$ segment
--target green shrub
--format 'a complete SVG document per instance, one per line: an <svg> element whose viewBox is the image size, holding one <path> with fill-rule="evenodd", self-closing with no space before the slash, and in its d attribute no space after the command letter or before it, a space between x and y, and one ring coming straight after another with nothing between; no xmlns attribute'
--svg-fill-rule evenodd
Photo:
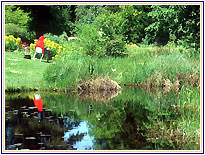
<svg viewBox="0 0 205 155"><path fill-rule="evenodd" d="M114 14L108 12L104 12L104 13L97 16L92 24L88 24L82 25L81 29L77 31L77 35L80 39L80 46L85 50L87 55L94 55L99 57L106 56L123 56L126 54L126 50L125 46L126 42L124 41L125 39L121 33L123 32L123 27L125 23L124 24L123 18L120 17Z"/></svg>
<svg viewBox="0 0 205 155"><path fill-rule="evenodd" d="M63 58L65 55L70 56L86 56L86 51L82 48L84 47L79 46L79 40L72 40L64 42L63 46L65 47L65 53L60 53L59 56Z"/></svg>
<svg viewBox="0 0 205 155"><path fill-rule="evenodd" d="M196 5L159 5L160 6L156 5L152 6L152 11L147 14L152 18L152 23L146 28L145 29L147 38L146 36L145 43L147 40L150 44L156 42L160 45L164 45L169 41L173 41L177 43L186 47L191 47L197 49L200 47L200 7Z"/></svg>
<svg viewBox="0 0 205 155"><path fill-rule="evenodd" d="M85 24L91 24L99 14L103 12L104 9L105 11L105 8L103 6L99 5L77 5L75 10L76 14L76 19L75 24L80 27L81 26Z"/></svg>
<svg viewBox="0 0 205 155"><path fill-rule="evenodd" d="M123 35L127 37L127 41L130 42L136 43L140 43L145 36L145 31L144 29L149 25L151 21L150 19L151 19L148 15L148 13L151 7L147 5L120 5L116 14L121 17L124 18L124 22L126 22L126 24L123 30Z"/></svg>
<svg viewBox="0 0 205 155"><path fill-rule="evenodd" d="M5 22L6 24L11 23L12 23L21 27L26 27L24 28L28 27L28 23L33 19L30 17L30 13L24 12L23 10L16 6L12 5L6 5L5 10Z"/></svg>
<svg viewBox="0 0 205 155"><path fill-rule="evenodd" d="M6 35L13 35L15 37L19 37L24 41L28 41L34 38L35 36L36 35L34 31L32 31L29 29L29 25L32 20L32 19L29 12L25 12L19 7L12 5L7 5L5 8L5 31Z"/></svg>
<svg viewBox="0 0 205 155"><path fill-rule="evenodd" d="M8 35L12 35L16 37L22 38L22 40L26 41L31 40L35 37L36 33L34 32L28 32L26 28L22 27L19 27L18 25L11 23L7 23L9 24L5 24L5 34Z"/></svg>
<svg viewBox="0 0 205 155"><path fill-rule="evenodd" d="M44 34L44 37L47 38L52 41L59 44L63 44L68 40L66 39L67 35L66 32L63 32L62 34L58 36L59 35L55 35L51 33L48 33Z"/></svg>
<svg viewBox="0 0 205 155"><path fill-rule="evenodd" d="M8 50L18 50L22 47L20 45L21 41L21 38L16 38L12 35L8 35L10 36L5 36L5 49Z"/></svg>
<svg viewBox="0 0 205 155"><path fill-rule="evenodd" d="M99 31L98 31L96 26L93 24L90 25L88 24L81 26L81 30L82 31L78 32L78 36L80 39L80 45L83 49L87 55L97 56L102 57L100 56L105 56L106 52L106 49L104 45L106 44L107 38L99 35Z"/></svg>

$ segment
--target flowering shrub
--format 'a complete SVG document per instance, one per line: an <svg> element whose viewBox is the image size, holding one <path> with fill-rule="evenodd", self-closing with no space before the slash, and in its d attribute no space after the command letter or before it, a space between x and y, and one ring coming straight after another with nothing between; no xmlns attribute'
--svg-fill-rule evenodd
<svg viewBox="0 0 205 155"><path fill-rule="evenodd" d="M6 50L24 50L28 51L26 52L31 51L29 52L31 55L34 54L35 50L35 46L37 41L37 39L34 40L34 43L31 43L29 48L29 46L26 42L22 43L21 38L16 38L12 35L8 35L10 36L5 36L5 46ZM59 44L55 42L50 40L47 38L45 38L44 41L44 45L45 49L46 47L50 48L51 52L51 54L52 58L56 58L65 54L65 52L66 48ZM74 49L71 47L70 47L67 49L71 51Z"/></svg>
<svg viewBox="0 0 205 155"><path fill-rule="evenodd" d="M21 43L21 47L22 47L27 50L28 50L32 49L29 47L29 43L28 45L25 41L24 43Z"/></svg>
<svg viewBox="0 0 205 155"><path fill-rule="evenodd" d="M44 41L44 45L45 49L46 47L50 48L52 57L56 57L55 58L59 56L59 54L65 52L65 48L57 43L54 43L56 42L50 40L47 38L45 38ZM30 45L31 50L34 51L35 51L35 47L37 40L38 39L35 39L33 44L32 42Z"/></svg>
<svg viewBox="0 0 205 155"><path fill-rule="evenodd" d="M16 38L12 35L8 35L10 36L5 36L5 49L8 50L16 50L20 48L21 38Z"/></svg>

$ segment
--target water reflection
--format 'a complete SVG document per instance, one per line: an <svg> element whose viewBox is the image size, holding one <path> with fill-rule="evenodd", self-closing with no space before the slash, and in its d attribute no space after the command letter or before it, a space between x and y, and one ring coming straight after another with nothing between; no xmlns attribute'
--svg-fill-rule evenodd
<svg viewBox="0 0 205 155"><path fill-rule="evenodd" d="M87 121L82 121L77 127L64 133L64 141L71 141L69 140L75 137L81 137L80 140L79 140L72 146L78 150L94 150L94 145L93 140L94 142L94 137L89 135L88 130L88 126L86 122Z"/></svg>
<svg viewBox="0 0 205 155"><path fill-rule="evenodd" d="M41 95L39 94L34 94L34 104L36 108L37 106L37 110L40 112L42 112L43 106L43 100Z"/></svg>
<svg viewBox="0 0 205 155"><path fill-rule="evenodd" d="M43 99L41 95L39 94L34 94L34 104L38 111L37 118L38 116L38 118L39 123L42 119L42 115L43 105Z"/></svg>
<svg viewBox="0 0 205 155"><path fill-rule="evenodd" d="M121 92L121 90L112 90L108 91L102 91L92 92L84 91L78 92L78 94L77 95L81 98L85 99L86 98L96 101L100 101L107 102L113 98L114 98L120 94Z"/></svg>
<svg viewBox="0 0 205 155"><path fill-rule="evenodd" d="M122 93L106 102L102 101L91 100L87 98L80 97L73 95L50 93L43 92L34 94L6 94L6 113L5 117L6 121L6 149L11 149L52 150L125 150L166 149L184 149L179 145L174 142L176 141L171 142L163 136L160 140L157 136L161 134L161 127L165 128L169 128L169 124L181 116L180 112L176 112L172 107L177 104L178 99L175 93L159 97L158 95L150 95L138 89L124 89ZM176 137L178 144L180 138ZM158 126L163 123L164 126Z"/></svg>

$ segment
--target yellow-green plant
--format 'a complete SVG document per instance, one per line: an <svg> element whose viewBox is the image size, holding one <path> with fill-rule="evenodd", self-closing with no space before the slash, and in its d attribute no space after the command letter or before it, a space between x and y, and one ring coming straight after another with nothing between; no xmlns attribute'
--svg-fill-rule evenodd
<svg viewBox="0 0 205 155"><path fill-rule="evenodd" d="M10 36L5 36L5 49L8 50L16 50L20 48L21 38L16 38L12 35L8 35Z"/></svg>

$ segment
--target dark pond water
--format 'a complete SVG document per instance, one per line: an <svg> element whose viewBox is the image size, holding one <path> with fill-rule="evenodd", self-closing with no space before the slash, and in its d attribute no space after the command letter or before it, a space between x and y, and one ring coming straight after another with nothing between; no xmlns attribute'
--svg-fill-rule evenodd
<svg viewBox="0 0 205 155"><path fill-rule="evenodd" d="M13 150L27 149L34 150L129 150L136 149L134 150L173 149L184 149L174 143L170 143L170 138L167 138L165 134L160 139L161 131L159 125L162 121L164 128L169 127L170 122L174 121L181 114L176 114L176 111L171 107L175 104L177 104L177 97L174 95L166 95L162 97L162 93L156 94L150 94L138 89L123 89L123 91L118 94L109 95L109 98L104 94L105 101L102 96L94 97L87 95L80 95L82 96L55 93L35 92L16 94L7 93L6 96L5 118L6 124L6 131L5 135L6 141L6 150ZM180 140L181 135L177 138Z"/></svg>

